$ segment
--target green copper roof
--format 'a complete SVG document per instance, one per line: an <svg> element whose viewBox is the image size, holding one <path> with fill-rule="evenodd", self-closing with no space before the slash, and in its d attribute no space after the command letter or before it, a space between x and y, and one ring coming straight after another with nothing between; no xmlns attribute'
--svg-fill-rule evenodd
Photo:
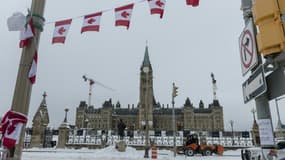
<svg viewBox="0 0 285 160"><path fill-rule="evenodd" d="M146 45L144 58L143 62L143 66L149 66L150 64L149 56L148 51L148 45L147 47Z"/></svg>

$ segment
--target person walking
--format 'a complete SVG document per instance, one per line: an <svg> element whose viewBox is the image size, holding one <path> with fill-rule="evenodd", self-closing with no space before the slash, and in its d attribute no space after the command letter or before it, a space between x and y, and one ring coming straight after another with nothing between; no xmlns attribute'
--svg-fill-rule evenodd
<svg viewBox="0 0 285 160"><path fill-rule="evenodd" d="M124 133L126 126L122 119L120 119L117 126L118 130L118 134L121 141L122 139L123 141Z"/></svg>

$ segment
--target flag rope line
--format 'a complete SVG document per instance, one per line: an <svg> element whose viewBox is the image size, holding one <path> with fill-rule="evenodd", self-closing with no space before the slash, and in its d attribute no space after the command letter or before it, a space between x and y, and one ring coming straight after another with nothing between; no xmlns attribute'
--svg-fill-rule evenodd
<svg viewBox="0 0 285 160"><path fill-rule="evenodd" d="M88 15L90 14L87 14L83 15L81 15L76 17L68 18L64 18L66 19L70 19L75 20L73 19L78 19L82 18L86 15ZM102 13L109 12L113 10L115 10L113 9L117 7L112 7L114 8L106 9L101 11ZM146 1L148 0L140 0L136 2L134 2L134 4L138 4ZM46 25L55 23L58 21L52 21L44 23L45 25L46 23ZM123 6L125 5L120 5ZM94 13L96 12L92 12ZM63 18L62 20L64 20ZM92 14L91 12L90 15L91 13Z"/></svg>

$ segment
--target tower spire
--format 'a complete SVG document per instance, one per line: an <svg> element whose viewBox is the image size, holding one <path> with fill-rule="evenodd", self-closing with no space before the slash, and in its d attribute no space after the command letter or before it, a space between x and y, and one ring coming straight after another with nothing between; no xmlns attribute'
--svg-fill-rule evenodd
<svg viewBox="0 0 285 160"><path fill-rule="evenodd" d="M153 83L153 76L152 67L150 61L148 50L148 46L146 44L144 56L142 64L140 68L140 104L139 117L140 125L139 127L142 131L145 124L145 126L148 126L148 121L153 121L153 107L155 102L154 102ZM152 128L151 124L149 127Z"/></svg>
<svg viewBox="0 0 285 160"><path fill-rule="evenodd" d="M144 57L143 64L141 65L146 66L150 66L150 62L148 50L148 46L146 45Z"/></svg>
<svg viewBox="0 0 285 160"><path fill-rule="evenodd" d="M42 96L43 96L42 102L41 102L40 106L47 106L46 101L46 99L47 95L45 91Z"/></svg>

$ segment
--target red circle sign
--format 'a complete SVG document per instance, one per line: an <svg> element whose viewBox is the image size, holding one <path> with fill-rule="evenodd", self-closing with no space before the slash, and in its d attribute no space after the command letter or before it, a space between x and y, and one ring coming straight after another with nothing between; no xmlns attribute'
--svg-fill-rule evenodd
<svg viewBox="0 0 285 160"><path fill-rule="evenodd" d="M249 30L245 30L245 31L241 39L240 46L240 52L243 66L246 68L249 68L251 65L253 59L254 53L254 47L253 36Z"/></svg>

